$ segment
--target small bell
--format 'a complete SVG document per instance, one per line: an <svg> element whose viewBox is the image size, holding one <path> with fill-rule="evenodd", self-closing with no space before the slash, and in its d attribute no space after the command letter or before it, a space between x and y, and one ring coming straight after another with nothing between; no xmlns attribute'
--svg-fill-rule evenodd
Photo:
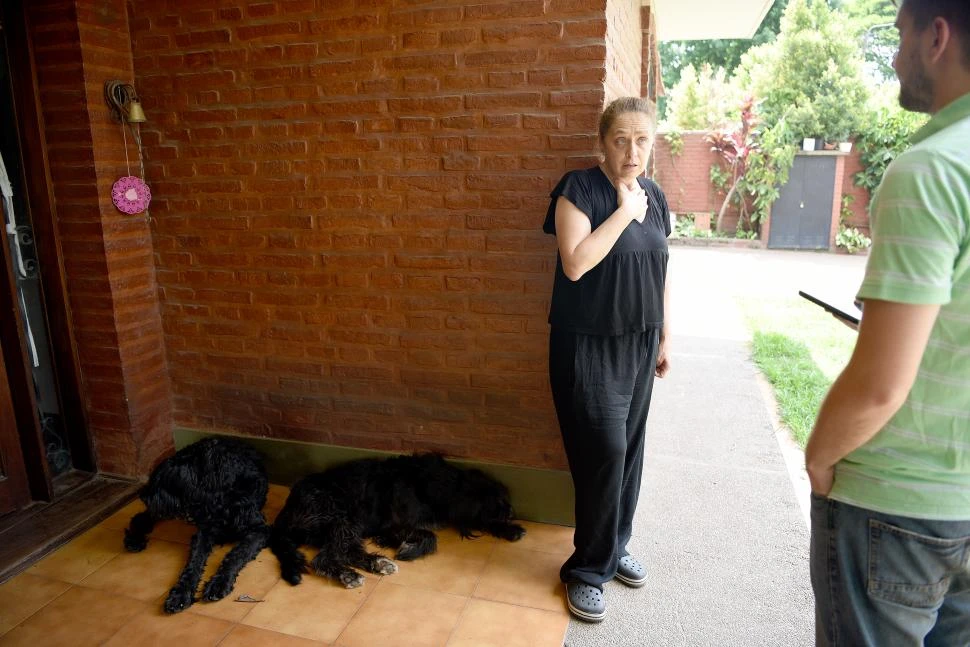
<svg viewBox="0 0 970 647"><path fill-rule="evenodd" d="M146 116L140 102L136 100L131 100L128 109L127 119L129 123L142 123L147 121Z"/></svg>

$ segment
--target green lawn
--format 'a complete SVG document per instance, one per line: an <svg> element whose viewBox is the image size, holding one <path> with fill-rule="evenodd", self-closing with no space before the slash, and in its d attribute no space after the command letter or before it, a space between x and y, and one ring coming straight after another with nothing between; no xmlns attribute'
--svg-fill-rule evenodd
<svg viewBox="0 0 970 647"><path fill-rule="evenodd" d="M754 360L773 387L781 420L791 431L799 445L804 446L822 400L832 382L848 361L855 341L856 334L818 307L795 295L789 298L769 299L741 299L738 304L753 335L752 347Z"/></svg>

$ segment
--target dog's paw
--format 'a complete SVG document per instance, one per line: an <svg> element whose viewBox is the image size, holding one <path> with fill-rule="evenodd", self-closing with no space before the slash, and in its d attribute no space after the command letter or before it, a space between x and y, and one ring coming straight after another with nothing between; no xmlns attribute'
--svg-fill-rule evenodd
<svg viewBox="0 0 970 647"><path fill-rule="evenodd" d="M363 586L365 579L362 575L354 571L345 571L340 574L339 578L342 584L348 589L357 588Z"/></svg>
<svg viewBox="0 0 970 647"><path fill-rule="evenodd" d="M205 585L202 598L207 601L216 601L224 598L231 593L234 583L227 578L216 575Z"/></svg>
<svg viewBox="0 0 970 647"><path fill-rule="evenodd" d="M124 539L124 546L128 552L141 552L147 547L148 541L147 536L136 536L126 531Z"/></svg>
<svg viewBox="0 0 970 647"><path fill-rule="evenodd" d="M164 609L166 613L172 614L180 612L192 605L193 601L193 591L176 588L173 588L170 592L164 604Z"/></svg>
<svg viewBox="0 0 970 647"><path fill-rule="evenodd" d="M298 571L291 572L285 572L281 573L282 579L288 583L293 586L299 585L302 580L302 573Z"/></svg>
<svg viewBox="0 0 970 647"><path fill-rule="evenodd" d="M395 555L395 558L402 561L410 561L416 559L422 555L418 552L419 546L417 543L407 542L403 542Z"/></svg>
<svg viewBox="0 0 970 647"><path fill-rule="evenodd" d="M518 541L524 537L526 533L525 528L517 524L508 524L500 529L496 536L502 539L513 542Z"/></svg>
<svg viewBox="0 0 970 647"><path fill-rule="evenodd" d="M392 560L382 557L375 560L375 573L386 575L390 575L398 572L398 567Z"/></svg>

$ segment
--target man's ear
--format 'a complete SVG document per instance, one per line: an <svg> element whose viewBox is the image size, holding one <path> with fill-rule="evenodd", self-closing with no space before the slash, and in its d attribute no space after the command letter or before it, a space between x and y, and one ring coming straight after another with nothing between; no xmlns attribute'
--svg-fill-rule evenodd
<svg viewBox="0 0 970 647"><path fill-rule="evenodd" d="M929 31L932 33L933 39L932 46L929 53L931 63L938 63L947 51L947 49L958 45L952 38L952 31L948 22L942 18L938 17L934 19Z"/></svg>

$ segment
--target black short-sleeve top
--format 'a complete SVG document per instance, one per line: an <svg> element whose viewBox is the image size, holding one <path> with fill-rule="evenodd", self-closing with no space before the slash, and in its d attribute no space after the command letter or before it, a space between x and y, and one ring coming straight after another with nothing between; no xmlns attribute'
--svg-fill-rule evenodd
<svg viewBox="0 0 970 647"><path fill-rule="evenodd" d="M553 327L586 334L617 335L662 328L664 317L664 292L668 255L667 238L671 232L669 209L663 192L653 180L640 177L638 181L648 195L648 210L643 222L631 221L604 259L575 282L567 278L563 271L562 260L558 253L549 321ZM619 208L616 189L598 166L589 169L569 171L551 193L551 201L543 227L544 232L554 235L556 206L559 196L566 198L590 219L592 231L598 227Z"/></svg>

